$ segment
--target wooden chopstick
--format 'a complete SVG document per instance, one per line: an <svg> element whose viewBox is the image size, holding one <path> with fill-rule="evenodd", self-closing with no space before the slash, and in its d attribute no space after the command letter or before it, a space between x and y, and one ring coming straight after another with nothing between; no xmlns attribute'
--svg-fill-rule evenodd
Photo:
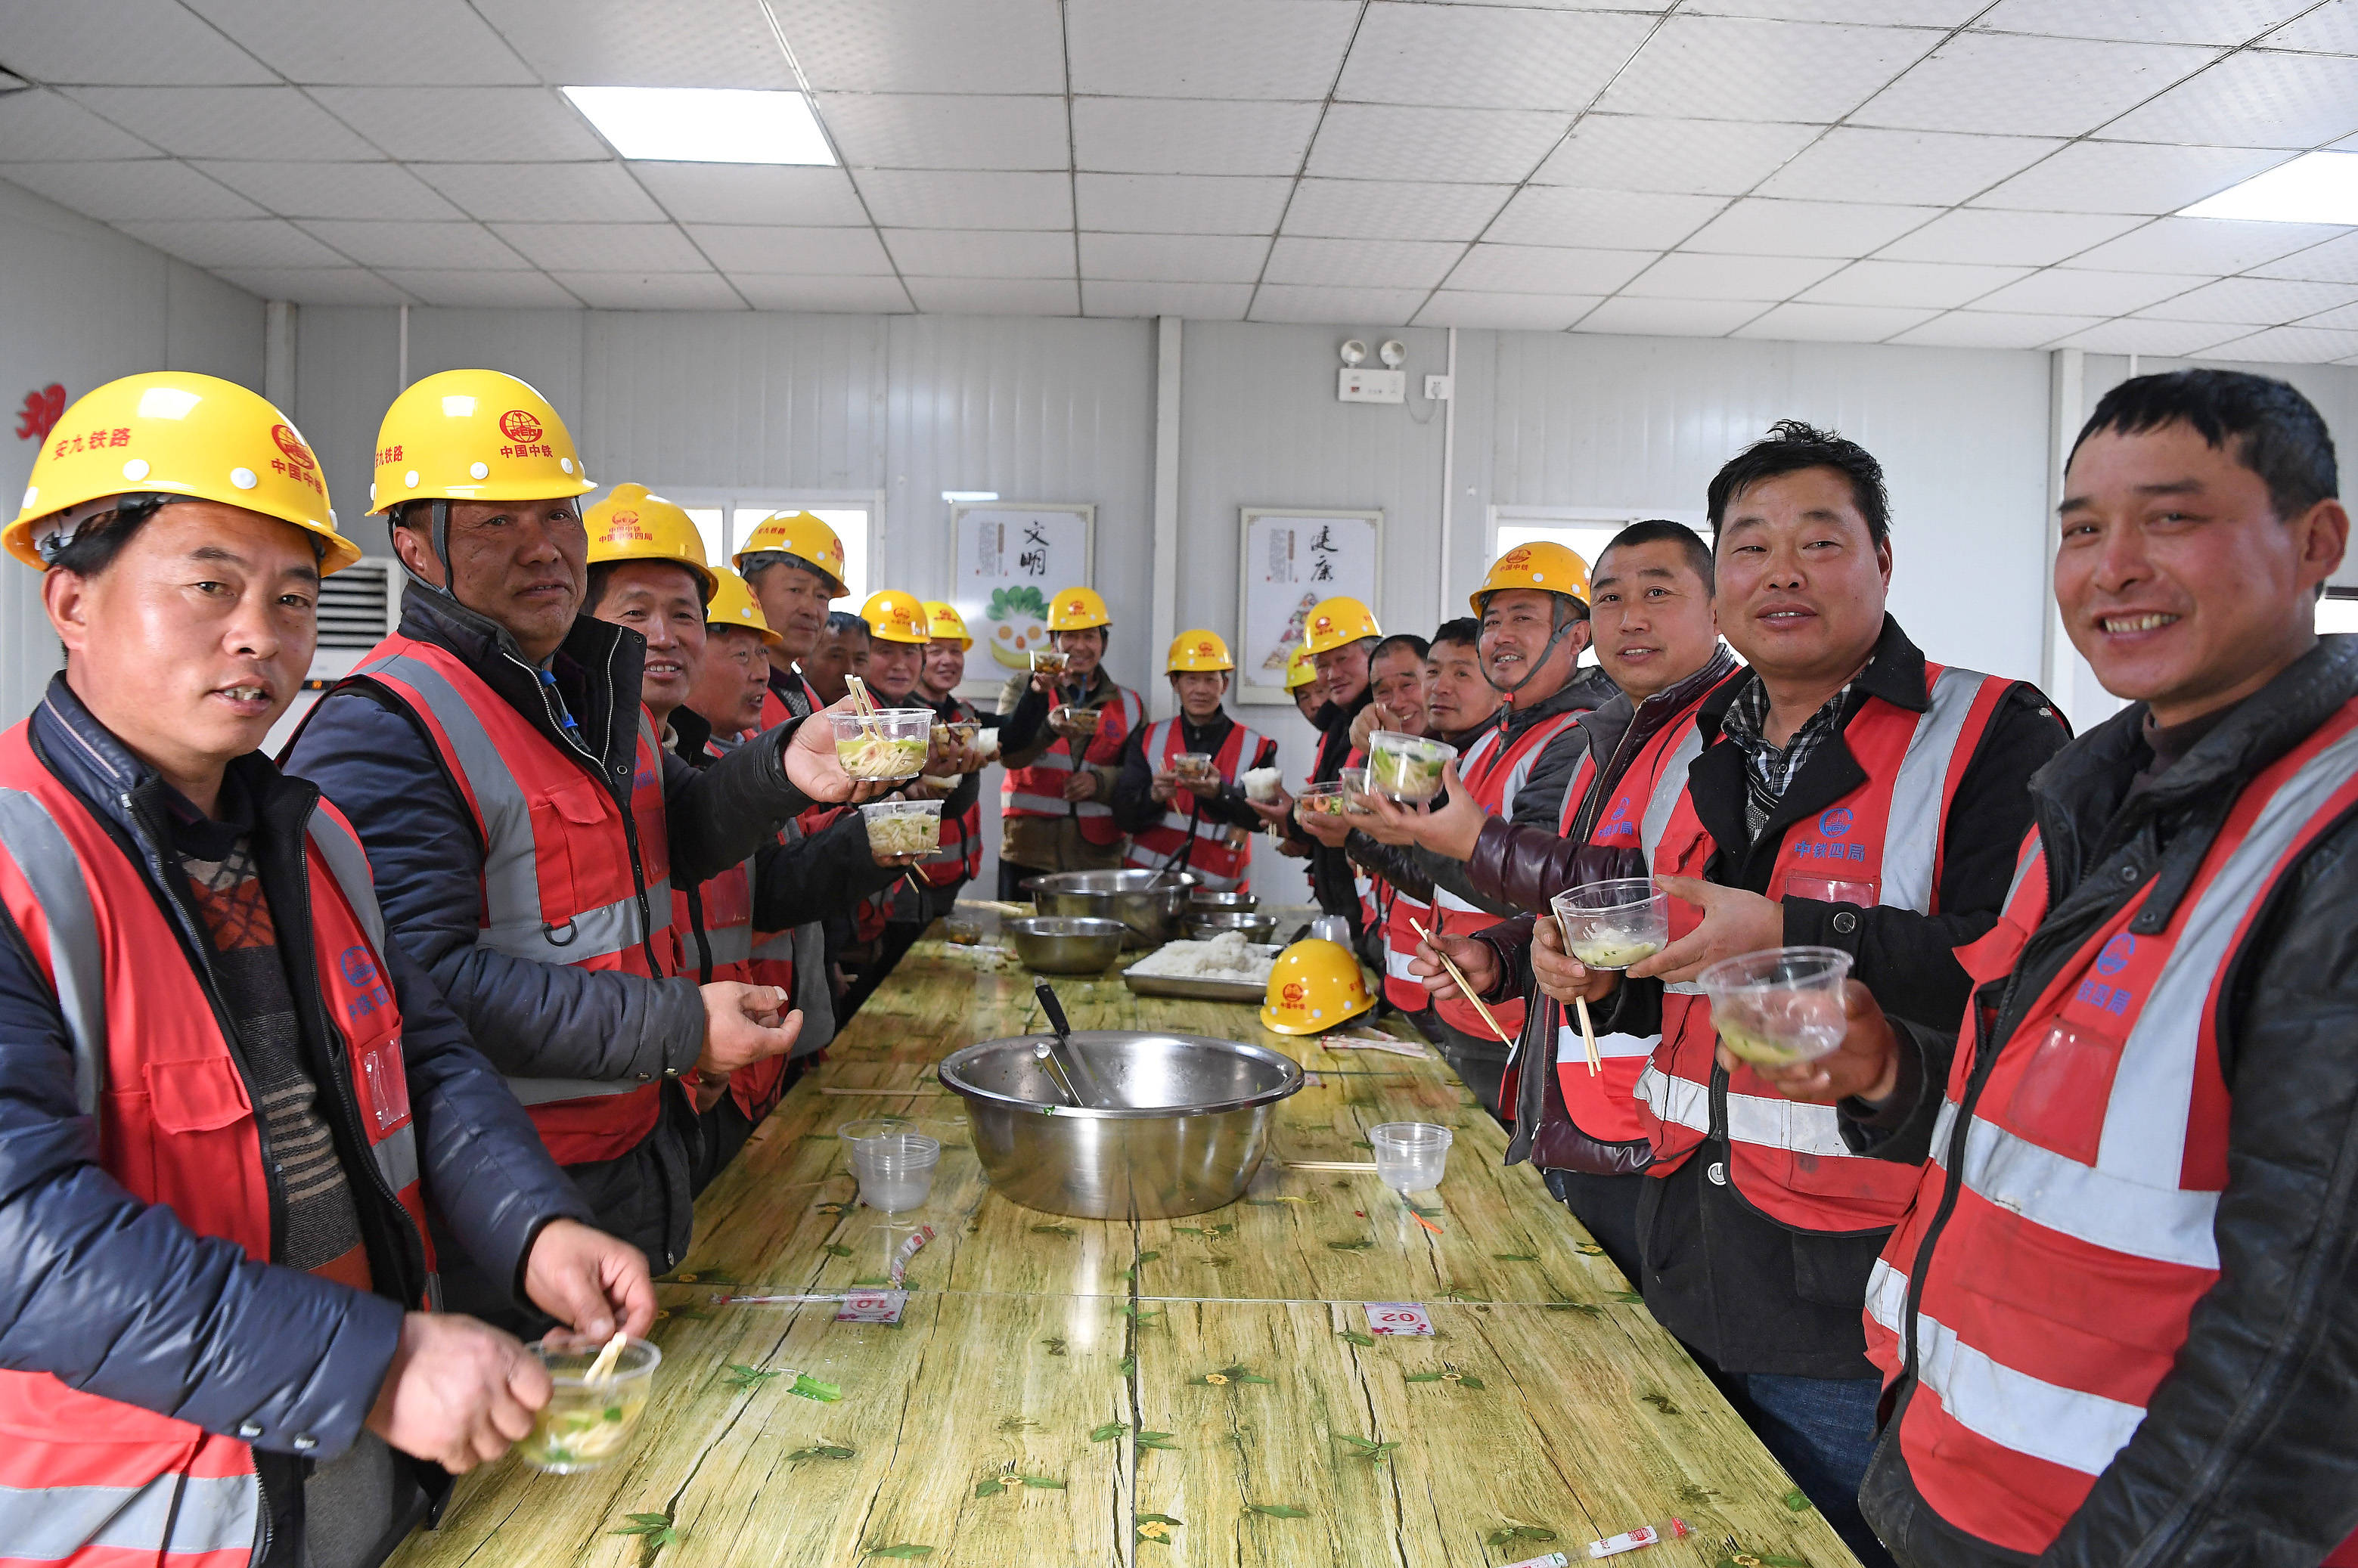
<svg viewBox="0 0 2358 1568"><path fill-rule="evenodd" d="M1463 974L1425 928L1412 917L1410 923L1421 938L1432 946L1452 979L1498 1039L1512 1049L1517 1042L1502 1027Z"/></svg>
<svg viewBox="0 0 2358 1568"><path fill-rule="evenodd" d="M1586 1054L1588 1070L1593 1078L1601 1072L1601 1059L1591 1020L1585 996L1575 996L1575 1002Z"/></svg>

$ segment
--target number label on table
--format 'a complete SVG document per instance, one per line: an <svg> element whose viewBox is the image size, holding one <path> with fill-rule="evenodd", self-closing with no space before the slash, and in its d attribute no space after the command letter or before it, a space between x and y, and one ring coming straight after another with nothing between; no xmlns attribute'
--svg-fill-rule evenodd
<svg viewBox="0 0 2358 1568"><path fill-rule="evenodd" d="M904 1291L881 1291L850 1295L843 1298L834 1321L890 1325L898 1324L910 1293Z"/></svg>
<svg viewBox="0 0 2358 1568"><path fill-rule="evenodd" d="M1371 1333L1378 1336L1396 1335L1433 1336L1434 1330L1425 1307L1418 1303L1366 1303L1365 1307Z"/></svg>

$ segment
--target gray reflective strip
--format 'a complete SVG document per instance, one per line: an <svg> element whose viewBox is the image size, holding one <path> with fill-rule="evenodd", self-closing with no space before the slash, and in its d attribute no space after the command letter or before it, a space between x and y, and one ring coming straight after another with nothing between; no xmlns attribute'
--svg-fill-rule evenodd
<svg viewBox="0 0 2358 1568"><path fill-rule="evenodd" d="M1564 715L1549 723L1553 727L1544 739L1533 742L1509 772L1499 790L1499 803L1496 815L1511 821L1517 795L1539 760L1563 731L1573 728L1575 716Z"/></svg>
<svg viewBox="0 0 2358 1568"><path fill-rule="evenodd" d="M1435 903L1437 907L1455 912L1478 914L1487 914L1446 888L1435 886ZM1494 920L1503 917L1488 916Z"/></svg>
<svg viewBox="0 0 2358 1568"><path fill-rule="evenodd" d="M1022 793L1013 793L1007 796L1004 803L1007 809L1022 812L1026 811L1040 815L1063 816L1070 810L1072 804L1060 798L1052 798Z"/></svg>
<svg viewBox="0 0 2358 1568"><path fill-rule="evenodd" d="M1823 1158L1855 1158L1842 1138L1834 1107L1801 1104L1776 1097L1751 1096L1730 1091L1725 1095L1728 1119L1727 1135L1732 1141ZM1658 1119L1707 1134L1712 1131L1709 1087L1665 1073L1650 1064L1637 1082L1637 1097L1653 1109Z"/></svg>
<svg viewBox="0 0 2358 1568"><path fill-rule="evenodd" d="M1641 1074L1635 1088L1636 1098L1650 1108L1659 1121L1707 1134L1711 1131L1708 1090L1704 1087L1665 1074L1657 1066L1650 1065Z"/></svg>
<svg viewBox="0 0 2358 1568"><path fill-rule="evenodd" d="M374 895L370 863L361 844L336 818L316 811L306 827L312 845L318 849L348 903L361 922L368 940L380 956L385 951L385 926Z"/></svg>
<svg viewBox="0 0 2358 1568"><path fill-rule="evenodd" d="M420 1181L420 1171L414 1133L415 1120L406 1123L372 1145L372 1152L380 1171L393 1193L397 1195Z"/></svg>
<svg viewBox="0 0 2358 1568"><path fill-rule="evenodd" d="M503 1080L518 1102L527 1106L633 1093L646 1086L642 1080L588 1080L566 1078L534 1078L507 1076Z"/></svg>
<svg viewBox="0 0 2358 1568"><path fill-rule="evenodd" d="M0 1487L0 1549L12 1560L59 1563L85 1551L103 1549L165 1556L234 1551L251 1552L258 1542L259 1486L254 1475L197 1478L169 1472L141 1487Z"/></svg>
<svg viewBox="0 0 2358 1568"><path fill-rule="evenodd" d="M1660 1041L1660 1035L1638 1036L1617 1033L1597 1034L1595 1038L1600 1059L1610 1060L1650 1056ZM1586 1047L1579 1029L1573 1025L1560 1025L1557 1057L1559 1063L1585 1066Z"/></svg>
<svg viewBox="0 0 2358 1568"><path fill-rule="evenodd" d="M1665 760L1641 821L1641 848L1648 868L1652 869L1678 802L1685 794L1689 768L1704 749L1699 730L1691 715L1681 737Z"/></svg>
<svg viewBox="0 0 2358 1568"><path fill-rule="evenodd" d="M1701 985L1693 981L1666 982L1662 985L1664 991L1668 994L1689 996L1702 996L1706 994Z"/></svg>
<svg viewBox="0 0 2358 1568"><path fill-rule="evenodd" d="M769 934L761 940L752 944L749 950L749 957L754 960L789 962L795 957L795 933L791 931Z"/></svg>
<svg viewBox="0 0 2358 1568"><path fill-rule="evenodd" d="M2010 909L2030 874L2043 861L2043 846L2035 826L2029 832L2018 859L2017 867L2000 909Z"/></svg>
<svg viewBox="0 0 2358 1568"><path fill-rule="evenodd" d="M735 925L705 933L709 959L715 966L749 961L752 952L752 930L748 925Z"/></svg>
<svg viewBox="0 0 2358 1568"><path fill-rule="evenodd" d="M534 912L527 920L514 923L496 922L484 925L479 939L483 946L509 956L563 967L627 952L641 941L638 903L635 894L578 914L572 920L553 928L546 926L537 913L535 890ZM650 885L647 896L652 906L668 907L670 890L667 881Z"/></svg>
<svg viewBox="0 0 2358 1568"><path fill-rule="evenodd" d="M49 925L49 957L53 984L73 1046L77 1108L85 1115L96 1115L105 1076L107 1026L103 962L90 892L77 854L40 800L23 791L0 788L0 843L26 880Z"/></svg>
<svg viewBox="0 0 2358 1568"><path fill-rule="evenodd" d="M1951 762L1974 701L1987 677L1976 672L1949 666L1936 678L1926 711L1920 718L1895 779L1884 843L1878 898L1881 906L1930 914L1934 892L1933 880L1942 826L1942 803Z"/></svg>

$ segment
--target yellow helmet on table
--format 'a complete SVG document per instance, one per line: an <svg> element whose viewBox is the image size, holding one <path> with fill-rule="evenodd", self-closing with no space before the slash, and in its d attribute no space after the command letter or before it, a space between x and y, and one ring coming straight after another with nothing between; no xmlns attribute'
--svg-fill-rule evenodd
<svg viewBox="0 0 2358 1568"><path fill-rule="evenodd" d="M1482 584L1469 597L1469 603L1477 616L1485 613L1485 601L1491 593L1510 589L1526 589L1558 593L1586 601L1590 592L1588 564L1570 547L1552 541L1541 540L1518 545L1502 554L1491 566Z"/></svg>
<svg viewBox="0 0 2358 1568"><path fill-rule="evenodd" d="M671 562L687 568L699 582L708 606L717 590L719 580L707 562L701 533L685 509L633 482L617 485L609 496L585 512L583 520L589 534L588 562L591 565L637 560Z"/></svg>
<svg viewBox="0 0 2358 1568"><path fill-rule="evenodd" d="M370 513L383 514L414 500L484 502L550 500L582 495L593 490L565 423L540 392L516 377L491 370L466 369L427 376L400 394L383 418L374 449Z"/></svg>
<svg viewBox="0 0 2358 1568"><path fill-rule="evenodd" d="M1360 600L1344 595L1325 600L1314 607L1305 624L1305 647L1313 656L1363 640L1383 635L1373 611Z"/></svg>
<svg viewBox="0 0 2358 1568"><path fill-rule="evenodd" d="M708 603L706 614L708 628L740 627L759 633L766 647L783 643L783 636L770 628L744 579L730 567L713 568L717 585Z"/></svg>
<svg viewBox="0 0 2358 1568"><path fill-rule="evenodd" d="M1284 681L1285 688L1290 692L1294 692L1317 681L1319 677L1313 654L1306 643L1297 647L1288 661Z"/></svg>
<svg viewBox="0 0 2358 1568"><path fill-rule="evenodd" d="M1182 632L1170 646L1166 660L1166 673L1234 671L1235 665L1227 644L1217 633L1203 628Z"/></svg>
<svg viewBox="0 0 2358 1568"><path fill-rule="evenodd" d="M872 593L860 609L860 617L875 639L924 645L931 641L930 619L922 602L914 596L898 590L883 589Z"/></svg>
<svg viewBox="0 0 2358 1568"><path fill-rule="evenodd" d="M1110 626L1110 618L1105 600L1096 590L1086 587L1075 587L1059 590L1052 599L1048 627L1053 633Z"/></svg>
<svg viewBox="0 0 2358 1568"><path fill-rule="evenodd" d="M93 505L124 495L157 495L212 501L284 521L314 535L323 576L359 560L362 551L339 532L319 459L280 410L245 386L187 371L135 374L107 383L75 401L51 428L36 458L18 514L0 533L0 543L21 562L46 570L51 554L71 541L75 528L112 508Z"/></svg>
<svg viewBox="0 0 2358 1568"><path fill-rule="evenodd" d="M823 579L830 600L848 597L849 590L844 582L845 553L840 539L830 525L809 511L773 514L762 521L731 559L739 572L745 572L750 557L773 552L792 557L793 563Z"/></svg>
<svg viewBox="0 0 2358 1568"><path fill-rule="evenodd" d="M960 614L953 605L944 600L923 601L929 623L930 637L934 640L957 639L964 650L970 650L974 641Z"/></svg>
<svg viewBox="0 0 2358 1568"><path fill-rule="evenodd" d="M1321 938L1307 938L1292 944L1276 958L1269 980L1260 1021L1271 1031L1292 1036L1328 1032L1373 1007L1374 1000L1357 958L1340 944Z"/></svg>

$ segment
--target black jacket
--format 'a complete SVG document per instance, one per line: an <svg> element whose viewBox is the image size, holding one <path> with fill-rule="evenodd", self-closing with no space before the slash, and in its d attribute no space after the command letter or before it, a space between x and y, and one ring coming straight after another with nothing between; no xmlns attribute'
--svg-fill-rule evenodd
<svg viewBox="0 0 2358 1568"><path fill-rule="evenodd" d="M1362 916L1350 860L1343 847L1329 848L1312 838L1289 818L1285 826L1285 835L1308 847L1307 868L1314 901L1323 914L1340 915L1348 920L1355 939L1361 935ZM1349 734L1353 720L1374 698L1369 686L1347 707L1328 700L1312 719L1320 736L1308 782L1314 784L1336 782L1351 749Z"/></svg>
<svg viewBox="0 0 2358 1568"><path fill-rule="evenodd" d="M2230 1098L2228 1178L2214 1219L2221 1276L2196 1307L2172 1371L2155 1390L2141 1422L2040 1562L2060 1568L2309 1568L2358 1528L2358 811L2346 815L2274 886L2231 960L2219 993L2216 1044ZM2182 899L2237 794L2358 694L2358 637L2330 637L2241 706L2142 792L2129 785L2152 757L2142 738L2145 706L2134 705L2056 756L2029 784L2050 885L2050 910L2009 976L1974 996L1980 1038L2004 1042L2084 939L2149 883L2156 888L2130 929L2159 930ZM1895 1441L1880 1445L1861 1494L1867 1518L1909 1568L1979 1568L2029 1561L1949 1528L1919 1498ZM1918 1049L1879 1127L1845 1130L1855 1147L1920 1161L1944 1091L1954 1036L1918 1025L1906 1031ZM1943 1162L1952 1170L1995 1054L1976 1066ZM1917 1387L1905 1374L1892 1391L1900 1410ZM1925 1245L1940 1245L1945 1214L1934 1222Z"/></svg>
<svg viewBox="0 0 2358 1568"><path fill-rule="evenodd" d="M1152 721L1132 734L1125 743L1112 801L1113 819L1124 832L1133 834L1157 826L1166 813L1166 806L1152 799L1152 789L1158 760L1145 757L1145 739L1153 728ZM1215 796L1194 795L1201 819L1258 832L1264 824L1247 804L1240 784L1228 779ZM1217 756L1237 722L1223 710L1200 727L1178 714L1184 751L1206 752ZM1277 742L1265 738L1254 757L1240 759L1238 773L1274 764Z"/></svg>

